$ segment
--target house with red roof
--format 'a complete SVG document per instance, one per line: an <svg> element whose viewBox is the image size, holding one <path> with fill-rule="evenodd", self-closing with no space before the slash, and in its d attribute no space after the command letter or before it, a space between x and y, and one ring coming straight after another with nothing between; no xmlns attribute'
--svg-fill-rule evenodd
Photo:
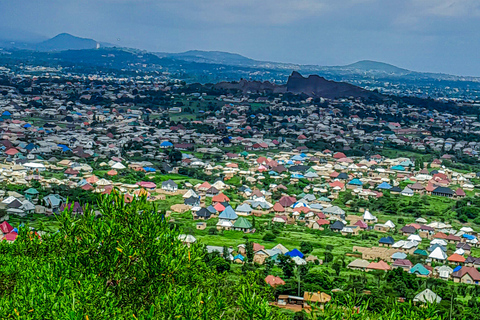
<svg viewBox="0 0 480 320"><path fill-rule="evenodd" d="M378 262L371 262L366 268L367 271L375 270L379 270L386 271L390 270L391 268L387 263L381 260Z"/></svg>
<svg viewBox="0 0 480 320"><path fill-rule="evenodd" d="M229 197L228 197L224 194L222 193L220 193L212 197L212 202L228 202L230 201Z"/></svg>
<svg viewBox="0 0 480 320"><path fill-rule="evenodd" d="M466 258L461 255L460 255L456 253L453 254L447 258L448 262L454 264L463 264L465 262Z"/></svg>
<svg viewBox="0 0 480 320"><path fill-rule="evenodd" d="M0 225L0 230L1 230L3 234L7 234L11 232L14 229L13 226L10 225L7 221L3 221Z"/></svg>
<svg viewBox="0 0 480 320"><path fill-rule="evenodd" d="M459 271L453 272L451 276L456 283L476 284L480 284L480 272L474 267L469 267L463 266Z"/></svg>
<svg viewBox="0 0 480 320"><path fill-rule="evenodd" d="M269 275L265 278L265 282L271 286L271 287L275 288L276 286L285 285L285 281L283 281L280 277L272 276L274 275Z"/></svg>

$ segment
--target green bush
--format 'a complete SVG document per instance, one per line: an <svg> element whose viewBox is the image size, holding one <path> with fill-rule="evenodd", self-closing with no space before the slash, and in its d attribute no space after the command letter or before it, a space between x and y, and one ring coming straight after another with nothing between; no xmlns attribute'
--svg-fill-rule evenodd
<svg viewBox="0 0 480 320"><path fill-rule="evenodd" d="M45 236L40 240L25 227L20 229L18 239L12 244L0 243L0 260L2 267L0 271L0 318L43 319L218 319L282 319L280 315L268 305L270 290L263 281L264 275L250 272L236 278L234 284L223 272L229 269L228 264L214 260L216 265L210 265L204 260L205 253L200 244L185 245L178 239L179 231L170 229L169 225L145 199L136 199L127 205L119 194L103 196L98 206L101 216L97 217L91 209L87 209L82 217L74 217L67 211L57 217L61 226L58 232Z"/></svg>

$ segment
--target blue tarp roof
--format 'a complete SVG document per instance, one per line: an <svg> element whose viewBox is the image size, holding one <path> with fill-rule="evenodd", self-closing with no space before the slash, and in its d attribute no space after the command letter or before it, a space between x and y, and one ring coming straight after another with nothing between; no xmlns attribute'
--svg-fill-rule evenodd
<svg viewBox="0 0 480 320"><path fill-rule="evenodd" d="M22 127L27 128L33 127L32 126L32 125L28 123L27 123Z"/></svg>
<svg viewBox="0 0 480 320"><path fill-rule="evenodd" d="M467 234L463 234L462 236L467 239L470 240L476 239L475 238L475 236Z"/></svg>
<svg viewBox="0 0 480 320"><path fill-rule="evenodd" d="M304 256L304 254L297 249L296 248L286 253L285 255L292 257L292 258L297 256L301 258L305 257Z"/></svg>
<svg viewBox="0 0 480 320"><path fill-rule="evenodd" d="M172 143L168 141L165 141L161 143L160 146L165 147L169 147L174 145Z"/></svg>
<svg viewBox="0 0 480 320"><path fill-rule="evenodd" d="M459 265L460 266L455 267L453 270L453 272L457 272L458 271L463 267Z"/></svg>
<svg viewBox="0 0 480 320"><path fill-rule="evenodd" d="M156 172L156 169L151 167L144 167L143 169L147 172Z"/></svg>
<svg viewBox="0 0 480 320"><path fill-rule="evenodd" d="M71 149L67 146L63 144L58 144L57 146L63 149L61 150L64 152L69 150Z"/></svg>

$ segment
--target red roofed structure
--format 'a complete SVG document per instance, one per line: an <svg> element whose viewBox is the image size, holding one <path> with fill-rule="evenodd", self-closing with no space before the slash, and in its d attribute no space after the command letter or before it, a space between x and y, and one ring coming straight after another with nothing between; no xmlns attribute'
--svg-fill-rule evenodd
<svg viewBox="0 0 480 320"><path fill-rule="evenodd" d="M0 230L5 234L7 234L11 232L14 228L6 221L5 221L0 224Z"/></svg>
<svg viewBox="0 0 480 320"><path fill-rule="evenodd" d="M229 202L230 200L225 194L221 193L218 194L212 197L212 202Z"/></svg>
<svg viewBox="0 0 480 320"><path fill-rule="evenodd" d="M456 253L453 254L446 259L450 262L459 263L464 263L466 259L462 256Z"/></svg>
<svg viewBox="0 0 480 320"><path fill-rule="evenodd" d="M285 285L285 281L283 281L280 277L272 276L274 275L269 275L265 278L265 282L271 286L271 287L275 287L281 285Z"/></svg>

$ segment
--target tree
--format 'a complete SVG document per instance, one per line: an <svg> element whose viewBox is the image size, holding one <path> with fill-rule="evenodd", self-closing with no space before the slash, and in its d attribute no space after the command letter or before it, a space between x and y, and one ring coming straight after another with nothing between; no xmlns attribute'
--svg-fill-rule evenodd
<svg viewBox="0 0 480 320"><path fill-rule="evenodd" d="M341 262L337 261L333 263L332 268L333 269L335 270L337 276L341 275L340 274L340 272L342 268Z"/></svg>
<svg viewBox="0 0 480 320"><path fill-rule="evenodd" d="M229 262L230 253L227 246L223 246L223 250L222 255L225 261Z"/></svg>
<svg viewBox="0 0 480 320"><path fill-rule="evenodd" d="M178 318L198 320L203 319L220 319L233 309L241 319L286 319L268 304L269 291L264 289L263 276L248 270L245 275L237 275L234 281L224 274L231 267L217 254L209 254L202 250L202 245L194 243L187 247L179 238L180 231L165 219L159 219L158 210L143 198L134 200L126 206L123 194L113 193L102 197L96 209L102 214L98 217L92 208L87 208L82 216L73 216L66 211L57 216L60 227L58 232L42 235L41 241L30 229L28 225L19 228L17 240L10 244L0 243L0 262L2 266L0 305L0 317L9 318L13 317L35 319L53 319L67 315L72 319L169 319Z"/></svg>
<svg viewBox="0 0 480 320"><path fill-rule="evenodd" d="M327 251L324 254L324 262L325 264L329 262L333 261L333 254L331 252Z"/></svg>
<svg viewBox="0 0 480 320"><path fill-rule="evenodd" d="M305 254L308 254L313 251L313 245L311 243L304 241L303 240L300 244L300 251Z"/></svg>
<svg viewBox="0 0 480 320"><path fill-rule="evenodd" d="M282 270L285 277L288 278L292 277L294 274L295 263L294 262L290 256L284 255L279 255L279 262L278 264L279 266Z"/></svg>
<svg viewBox="0 0 480 320"><path fill-rule="evenodd" d="M275 234L274 234L271 232L267 232L262 239L265 241L267 241L271 242L275 240L276 238Z"/></svg>
<svg viewBox="0 0 480 320"><path fill-rule="evenodd" d="M247 263L252 263L253 261L254 256L253 243L248 240L248 237L247 240L245 244L245 248L246 252Z"/></svg>
<svg viewBox="0 0 480 320"><path fill-rule="evenodd" d="M171 149L169 152L168 157L169 161L175 163L182 160L182 153L179 151L175 149Z"/></svg>

